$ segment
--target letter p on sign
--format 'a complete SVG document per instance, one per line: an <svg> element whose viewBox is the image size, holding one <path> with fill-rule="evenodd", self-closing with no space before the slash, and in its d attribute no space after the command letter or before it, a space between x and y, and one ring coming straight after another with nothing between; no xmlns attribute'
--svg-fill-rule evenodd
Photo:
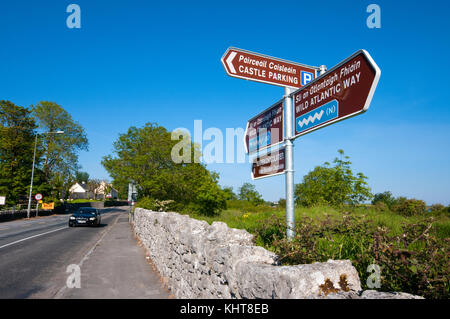
<svg viewBox="0 0 450 319"><path fill-rule="evenodd" d="M302 86L305 85L313 80L313 73L304 71L301 71L301 84Z"/></svg>

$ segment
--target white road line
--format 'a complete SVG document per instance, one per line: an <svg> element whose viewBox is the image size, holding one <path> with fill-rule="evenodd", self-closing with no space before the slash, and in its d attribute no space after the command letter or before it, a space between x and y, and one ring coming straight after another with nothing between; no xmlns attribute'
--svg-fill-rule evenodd
<svg viewBox="0 0 450 319"><path fill-rule="evenodd" d="M9 243L2 246L0 246L0 249L4 248L11 245L24 241L47 234L58 231L63 229L67 229L68 228L67 226L65 227L59 228L54 230L39 234L35 235L25 238L18 240L14 242Z"/></svg>

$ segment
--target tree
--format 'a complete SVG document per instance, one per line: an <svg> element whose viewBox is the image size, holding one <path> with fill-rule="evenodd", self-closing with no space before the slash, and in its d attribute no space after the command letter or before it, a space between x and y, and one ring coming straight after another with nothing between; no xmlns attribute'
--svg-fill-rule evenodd
<svg viewBox="0 0 450 319"><path fill-rule="evenodd" d="M393 194L389 191L384 191L386 192L375 194L373 199L372 202L373 205L377 205L377 203L383 203L390 209L392 209L393 205L395 204L396 200L392 195Z"/></svg>
<svg viewBox="0 0 450 319"><path fill-rule="evenodd" d="M36 125L35 121L31 116L31 111L24 107L16 105L10 101L2 100L0 102L0 195L6 195L7 203L9 205L17 204L20 199L28 198L30 185L34 146ZM36 168L34 181L36 186L34 188L45 193L47 189L43 178L42 171ZM40 160L37 154L37 162Z"/></svg>
<svg viewBox="0 0 450 319"><path fill-rule="evenodd" d="M97 179L90 179L89 181L85 181L88 183L86 184L88 192L92 194L93 195L93 199L97 199L97 191L101 184L101 180ZM106 191L105 194L106 196Z"/></svg>
<svg viewBox="0 0 450 319"><path fill-rule="evenodd" d="M226 201L227 200L235 200L237 199L237 195L233 192L233 187L225 187L222 189L225 194Z"/></svg>
<svg viewBox="0 0 450 319"><path fill-rule="evenodd" d="M130 181L134 181L138 186L140 198L146 197L161 200L174 200L178 205L178 209L189 207L202 213L214 213L224 206L223 192L218 185L218 176L214 173L209 172L203 164L193 162L189 163L175 162L172 158L172 149L177 144L177 140L172 140L171 135L165 128L154 123L147 123L143 128L129 127L127 134L121 134L118 140L114 142L114 150L115 156L110 155L103 157L102 164L113 179L113 184L118 187L124 188ZM198 148L191 142L190 152L194 155L199 153Z"/></svg>
<svg viewBox="0 0 450 319"><path fill-rule="evenodd" d="M340 157L334 159L335 166L331 167L327 161L324 165L315 167L315 169L304 176L302 183L295 186L295 191L296 203L303 206L310 206L324 204L335 206L339 206L345 204L356 204L371 199L372 195L366 181L367 177L360 173L354 175L350 167L351 163L348 156L344 156L344 150L338 150Z"/></svg>
<svg viewBox="0 0 450 319"><path fill-rule="evenodd" d="M53 182L53 188L56 193L55 195L56 199L66 199L69 197L70 193L69 191L71 186L76 182L75 177L72 175L59 172L55 172L52 180Z"/></svg>
<svg viewBox="0 0 450 319"><path fill-rule="evenodd" d="M75 174L74 178L77 183L84 183L82 182L88 183L89 181L89 174L86 172L76 171Z"/></svg>
<svg viewBox="0 0 450 319"><path fill-rule="evenodd" d="M251 202L256 205L264 204L264 200L262 198L261 194L258 193L254 185L249 183L244 183L239 189L239 199Z"/></svg>
<svg viewBox="0 0 450 319"><path fill-rule="evenodd" d="M32 107L33 114L41 130L45 132L64 131L64 134L43 134L41 141L44 152L41 167L47 181L55 188L58 182L57 173L65 175L72 175L79 169L77 152L81 150L88 150L88 141L86 135L82 126L73 120L70 114L59 105L53 102L43 101Z"/></svg>

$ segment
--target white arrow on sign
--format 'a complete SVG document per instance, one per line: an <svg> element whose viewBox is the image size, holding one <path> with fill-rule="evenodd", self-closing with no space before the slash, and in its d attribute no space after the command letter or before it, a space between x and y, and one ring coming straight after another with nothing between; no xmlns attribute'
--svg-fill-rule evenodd
<svg viewBox="0 0 450 319"><path fill-rule="evenodd" d="M226 60L226 62L229 68L232 73L236 73L236 71L232 63L232 62L237 54L238 53L233 51L230 55Z"/></svg>

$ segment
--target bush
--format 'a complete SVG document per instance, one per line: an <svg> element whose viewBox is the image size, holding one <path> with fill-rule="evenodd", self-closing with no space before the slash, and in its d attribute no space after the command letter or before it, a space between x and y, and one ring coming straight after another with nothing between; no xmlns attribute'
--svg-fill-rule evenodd
<svg viewBox="0 0 450 319"><path fill-rule="evenodd" d="M426 211L426 204L424 201L415 199L408 199L404 197L399 197L393 205L392 210L402 215L406 216L410 216L420 214L424 214Z"/></svg>
<svg viewBox="0 0 450 319"><path fill-rule="evenodd" d="M286 224L282 218L274 216L261 222L255 232L257 236L256 240L277 253L282 264L292 265L326 261L330 259L349 259L358 271L363 289L369 289L366 285L367 279L370 274L367 270L368 265L376 263L381 269L381 291L401 291L419 295L429 298L450 298L450 266L448 258L450 240L446 238L442 240L431 234L433 220L425 220L421 222L412 224L403 224L400 235L390 235L390 230L385 227L377 227L372 221L364 219L360 216L345 214L341 219L324 218L321 222L305 217L295 223L295 237L291 242L285 238Z"/></svg>
<svg viewBox="0 0 450 319"><path fill-rule="evenodd" d="M439 212L445 210L445 206L441 204L437 203L439 204L434 204L430 207L430 211L433 212Z"/></svg>
<svg viewBox="0 0 450 319"><path fill-rule="evenodd" d="M381 201L377 201L375 205L374 203L374 208L378 211L387 211L389 208L387 204L385 202Z"/></svg>
<svg viewBox="0 0 450 319"><path fill-rule="evenodd" d="M285 207L286 209L286 199L282 198L278 201L278 205L279 207L284 209Z"/></svg>
<svg viewBox="0 0 450 319"><path fill-rule="evenodd" d="M162 212L163 211L172 211L174 207L178 207L175 205L175 201L171 200L159 200L147 197L143 197L136 203L136 207L138 207L154 211Z"/></svg>
<svg viewBox="0 0 450 319"><path fill-rule="evenodd" d="M376 262L382 266L382 284L386 290L397 291L404 291L423 296L427 298L443 298L448 299L450 296L450 284L449 280L450 272L450 266L448 257L450 253L449 246L450 242L448 238L441 240L430 234L433 224L433 220L428 220L413 224L404 224L402 228L402 234L395 236L389 235L389 229L380 229L375 234L375 239L372 247L375 257Z"/></svg>
<svg viewBox="0 0 450 319"><path fill-rule="evenodd" d="M345 155L345 160L337 158L334 160L335 166L330 168L329 163L316 167L303 178L303 183L295 185L295 190L296 204L307 207L322 205L340 206L346 204L356 204L371 199L372 195L366 181L367 177L360 173L354 175L350 167L351 162L347 160L350 158ZM342 158L344 154L343 150L338 150Z"/></svg>
<svg viewBox="0 0 450 319"><path fill-rule="evenodd" d="M215 181L210 180L206 180L199 188L195 201L194 206L196 211L201 214L209 216L218 214L222 209L226 209L226 200L227 194L217 185Z"/></svg>
<svg viewBox="0 0 450 319"><path fill-rule="evenodd" d="M155 208L155 199L147 197L143 197L138 200L136 204L136 207L139 207L144 209L151 210L153 211Z"/></svg>

